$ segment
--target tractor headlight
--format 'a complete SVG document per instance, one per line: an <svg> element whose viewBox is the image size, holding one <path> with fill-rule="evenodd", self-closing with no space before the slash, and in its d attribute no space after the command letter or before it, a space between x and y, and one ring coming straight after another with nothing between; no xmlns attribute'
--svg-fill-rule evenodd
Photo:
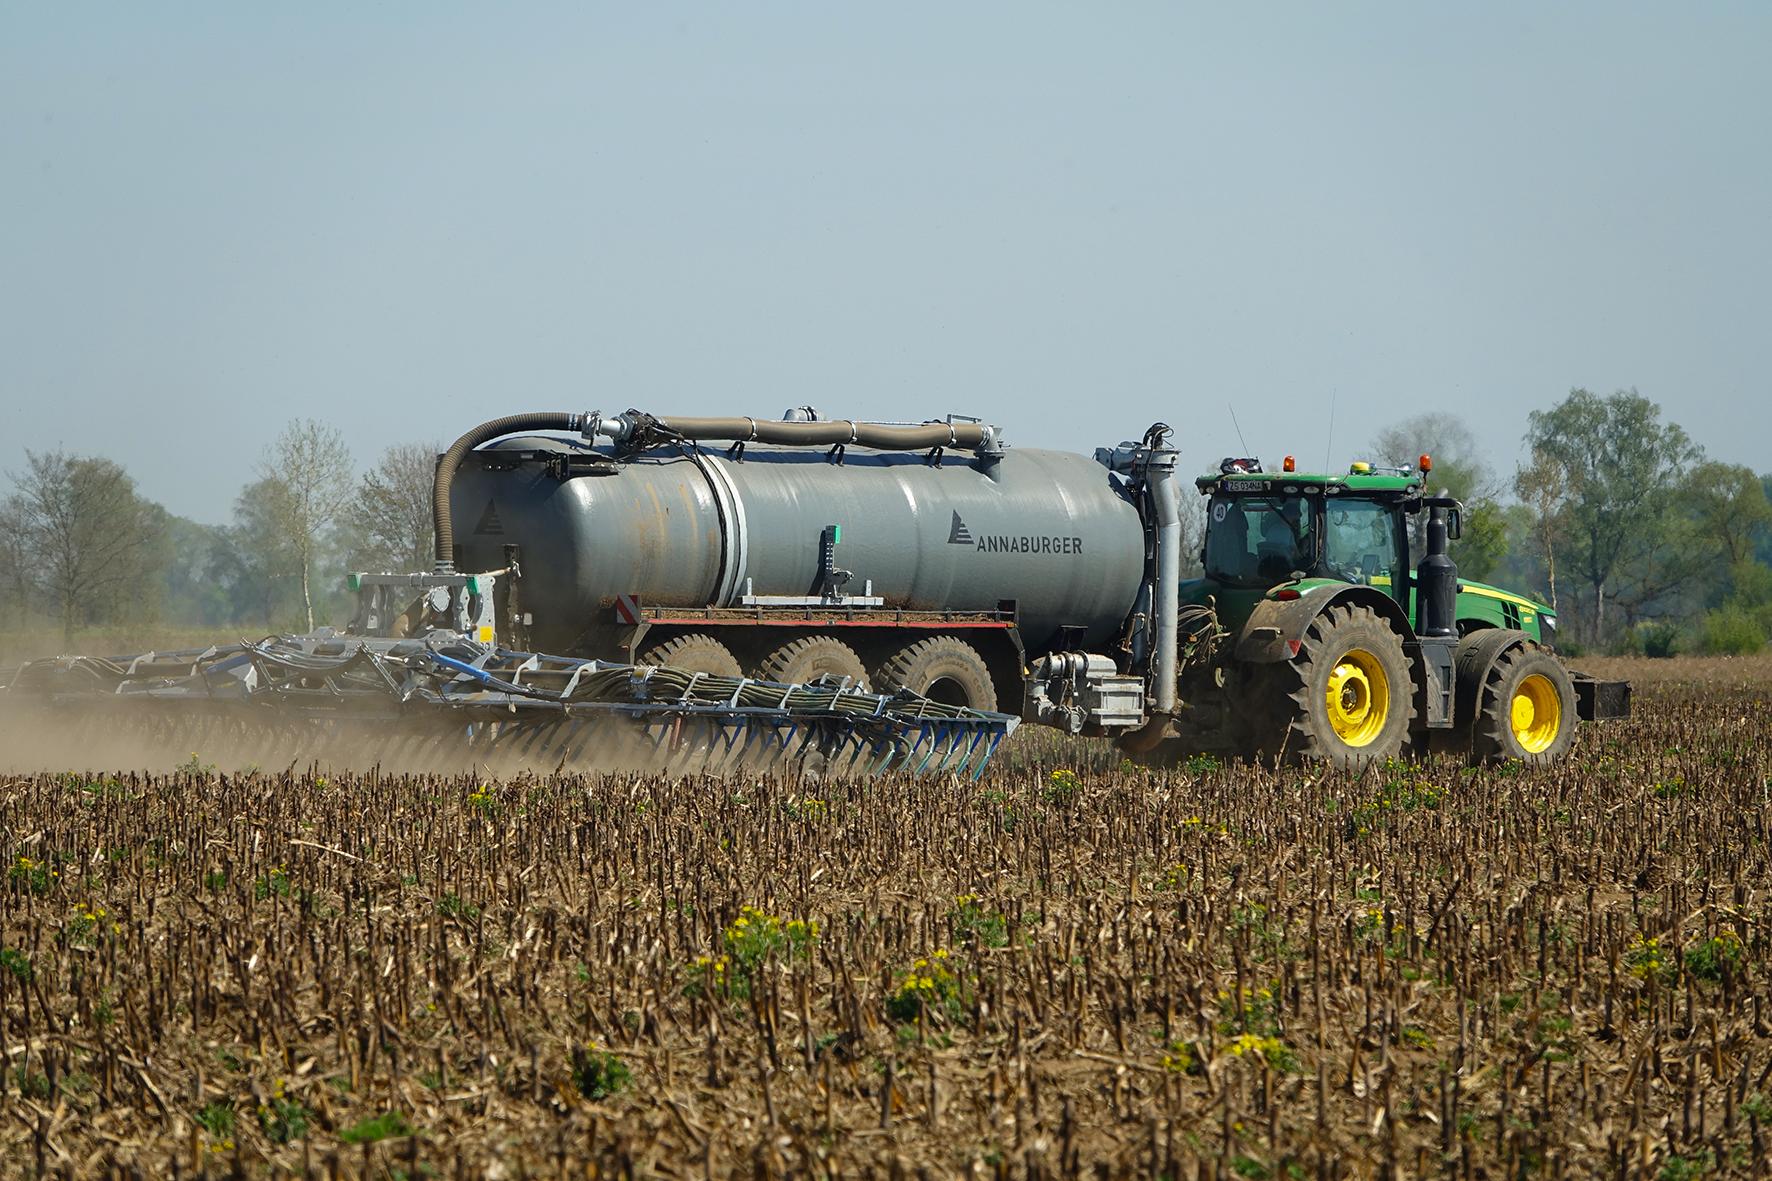
<svg viewBox="0 0 1772 1181"><path fill-rule="evenodd" d="M1541 641L1547 645L1554 647L1557 636L1557 621L1555 616L1547 613L1541 613L1539 617Z"/></svg>

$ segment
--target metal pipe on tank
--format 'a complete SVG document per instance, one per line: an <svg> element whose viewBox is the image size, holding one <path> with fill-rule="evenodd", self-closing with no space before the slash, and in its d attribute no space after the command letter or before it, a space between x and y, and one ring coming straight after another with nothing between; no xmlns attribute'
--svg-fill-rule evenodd
<svg viewBox="0 0 1772 1181"><path fill-rule="evenodd" d="M905 426L849 420L789 421L760 420L748 417L653 417L630 411L625 414L597 420L594 430L620 443L653 427L683 440L759 443L798 446L855 446L889 450L918 450L936 447L970 449L989 448L998 442L997 428L978 422L935 422Z"/></svg>
<svg viewBox="0 0 1772 1181"><path fill-rule="evenodd" d="M1146 480L1155 504L1157 519L1157 625L1155 643L1155 712L1170 715L1175 710L1178 651L1178 632L1181 531L1180 490L1175 475L1178 454L1171 450L1153 450L1146 461Z"/></svg>

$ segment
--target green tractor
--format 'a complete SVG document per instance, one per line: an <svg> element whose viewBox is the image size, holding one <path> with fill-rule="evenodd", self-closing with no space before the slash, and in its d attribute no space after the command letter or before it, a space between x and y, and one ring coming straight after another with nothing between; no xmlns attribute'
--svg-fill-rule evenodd
<svg viewBox="0 0 1772 1181"><path fill-rule="evenodd" d="M1264 471L1256 459L1229 459L1195 484L1208 499L1202 578L1179 584L1178 709L1121 741L1124 747L1165 757L1201 751L1271 761L1320 761L1346 768L1429 749L1462 752L1475 761L1552 762L1568 752L1578 720L1629 716L1630 684L1599 681L1568 669L1554 653L1558 622L1549 608L1522 595L1459 578L1445 543L1460 536L1460 504L1423 494L1429 456L1418 467L1378 468L1356 462L1346 474L1298 473L1289 457L1279 472ZM1425 543L1419 561L1411 560L1412 519Z"/></svg>

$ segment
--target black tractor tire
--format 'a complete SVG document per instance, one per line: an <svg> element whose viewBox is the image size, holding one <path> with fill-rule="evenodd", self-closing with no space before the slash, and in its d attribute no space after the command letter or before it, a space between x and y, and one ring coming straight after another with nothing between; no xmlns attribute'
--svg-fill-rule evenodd
<svg viewBox="0 0 1772 1181"><path fill-rule="evenodd" d="M762 661L753 675L758 679L786 684L805 683L827 674L851 678L851 688L865 692L870 691L870 683L861 660L849 646L830 636L810 636L795 640L778 648Z"/></svg>
<svg viewBox="0 0 1772 1181"><path fill-rule="evenodd" d="M941 703L990 712L997 711L997 697L989 668L976 649L962 640L945 636L924 638L901 649L876 670L872 679L877 692L887 693L906 688Z"/></svg>
<svg viewBox="0 0 1772 1181"><path fill-rule="evenodd" d="M741 666L725 645L707 634L691 634L677 637L649 649L640 656L636 663L640 665L667 667L693 673L734 677L743 676Z"/></svg>
<svg viewBox="0 0 1772 1181"><path fill-rule="evenodd" d="M1503 762L1513 760L1536 765L1553 763L1566 755L1572 745L1578 720L1577 699L1571 677L1556 656L1534 641L1508 649L1485 672L1477 714L1472 723L1471 755L1475 761Z"/></svg>
<svg viewBox="0 0 1772 1181"><path fill-rule="evenodd" d="M1356 605L1335 606L1316 617L1306 629L1295 657L1268 674L1271 691L1281 694L1274 710L1284 723L1277 743L1272 733L1261 743L1264 758L1301 762L1321 762L1350 771L1400 755L1415 711L1413 685L1400 636L1370 608Z"/></svg>

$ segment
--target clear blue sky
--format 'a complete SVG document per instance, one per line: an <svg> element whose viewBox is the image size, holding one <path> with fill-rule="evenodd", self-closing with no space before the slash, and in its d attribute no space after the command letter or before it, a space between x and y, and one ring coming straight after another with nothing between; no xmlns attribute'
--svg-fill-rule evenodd
<svg viewBox="0 0 1772 1181"><path fill-rule="evenodd" d="M1168 5L5 5L0 24L0 469L20 470L25 446L107 454L126 463L148 495L197 520L221 521L266 441L298 414L340 425L365 463L391 442L452 437L484 419L525 409L770 414L806 401L837 415L914 419L956 410L1002 422L1012 443L1083 449L1136 436L1157 417L1178 426L1190 467L1242 450L1225 405L1236 402L1249 449L1321 462L1335 395L1334 462L1357 458L1377 428L1422 409L1458 409L1509 472L1529 413L1581 385L1603 393L1634 384L1719 459L1772 468L1772 5L1411 5Z"/></svg>

